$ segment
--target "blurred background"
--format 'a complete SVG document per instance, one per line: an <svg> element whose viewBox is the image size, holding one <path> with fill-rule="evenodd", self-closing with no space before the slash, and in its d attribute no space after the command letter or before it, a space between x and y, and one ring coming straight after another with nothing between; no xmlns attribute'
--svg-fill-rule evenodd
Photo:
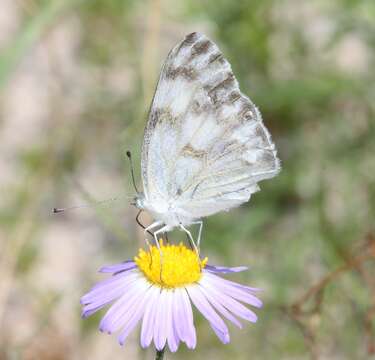
<svg viewBox="0 0 375 360"><path fill-rule="evenodd" d="M144 242L135 221L136 210L128 204L133 193L125 151L133 150L137 180L140 185L140 150L147 113L161 65L169 50L189 32L202 31L217 43L231 64L243 90L260 108L282 158L283 170L277 178L261 183L262 191L254 195L249 203L231 212L212 216L205 221L202 251L213 264L250 266L249 272L232 276L233 280L263 288L264 308L258 311L259 321L240 330L231 327L231 345L221 345L205 320L197 316L198 347L193 353L184 346L169 359L370 359L375 353L374 316L375 312L374 245L375 179L375 2L371 0L289 0L238 1L214 0L148 0L0 0L0 359L151 359L153 351L140 349L137 332L122 349L114 336L103 335L96 329L103 312L81 321L79 298L97 281L104 277L96 272L100 266L130 259ZM50 211L54 207L88 203L119 196L119 200L54 216Z"/></svg>

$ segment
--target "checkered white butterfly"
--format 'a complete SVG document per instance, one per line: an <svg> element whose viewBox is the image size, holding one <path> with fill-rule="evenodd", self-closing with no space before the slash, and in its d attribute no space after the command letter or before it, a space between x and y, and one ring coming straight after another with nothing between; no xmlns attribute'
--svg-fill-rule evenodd
<svg viewBox="0 0 375 360"><path fill-rule="evenodd" d="M215 44L205 36L196 32L188 35L171 50L163 66L151 107L143 141L141 166L144 192L136 196L136 205L139 209L148 211L155 220L145 231L153 229L156 243L158 235L178 227L187 233L192 243L196 246L188 226L194 224L199 224L198 249L202 230L202 218L224 210L228 210L248 201L253 193L259 190L257 183L262 180L274 177L280 170L280 163L277 157L276 150L269 133L262 121L261 114L248 97L242 94L228 62Z"/></svg>

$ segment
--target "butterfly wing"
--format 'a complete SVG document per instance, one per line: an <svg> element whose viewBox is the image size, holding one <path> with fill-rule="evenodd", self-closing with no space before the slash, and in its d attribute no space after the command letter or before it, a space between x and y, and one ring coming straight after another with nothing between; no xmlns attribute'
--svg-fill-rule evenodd
<svg viewBox="0 0 375 360"><path fill-rule="evenodd" d="M164 203L173 208L185 220L201 218L223 210L227 210L249 200L252 193L258 190L257 182L274 176L280 171L280 165L269 133L263 124L261 114L249 98L242 94L229 64L215 44L202 34L192 33L172 49L164 63L154 97L145 131L142 153L142 176L146 200L153 204Z"/></svg>

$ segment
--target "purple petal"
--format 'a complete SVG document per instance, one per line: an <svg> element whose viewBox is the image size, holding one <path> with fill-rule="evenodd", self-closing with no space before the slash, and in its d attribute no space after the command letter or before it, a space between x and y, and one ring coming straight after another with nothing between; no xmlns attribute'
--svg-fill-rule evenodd
<svg viewBox="0 0 375 360"><path fill-rule="evenodd" d="M92 287L91 291L107 286L111 287L113 283L120 282L122 278L123 279L135 274L139 274L141 273L137 270L130 270L132 271L117 274L109 277L104 280L101 281Z"/></svg>
<svg viewBox="0 0 375 360"><path fill-rule="evenodd" d="M179 339L185 342L186 342L187 334L186 336L188 330L186 329L187 319L187 315L185 319L184 303L182 298L181 291L180 289L175 289L174 294L172 305L173 318L174 328L177 335Z"/></svg>
<svg viewBox="0 0 375 360"><path fill-rule="evenodd" d="M246 266L232 267L217 266L211 265L206 265L204 269L205 270L208 272L215 273L220 273L222 274L233 273L241 272L249 269Z"/></svg>
<svg viewBox="0 0 375 360"><path fill-rule="evenodd" d="M162 290L160 295L158 309L155 319L154 332L154 343L157 350L162 350L164 347L166 342L167 336L166 318L167 316L167 290Z"/></svg>
<svg viewBox="0 0 375 360"><path fill-rule="evenodd" d="M233 313L238 316L244 319L254 323L257 321L257 315L252 311L246 307L244 305L233 299L228 296L225 296L220 298L220 302Z"/></svg>
<svg viewBox="0 0 375 360"><path fill-rule="evenodd" d="M124 325L123 331L118 338L119 344L124 345L126 339L130 333L139 322L143 315L145 310L145 306L149 299L152 294L151 286L149 287L145 294L143 294L135 304L133 308L128 311L126 316L125 316L120 320Z"/></svg>
<svg viewBox="0 0 375 360"><path fill-rule="evenodd" d="M173 331L176 342L177 349L178 349L180 341L180 338L177 332L176 326L176 322L174 320L173 323Z"/></svg>
<svg viewBox="0 0 375 360"><path fill-rule="evenodd" d="M255 293L263 291L261 288L257 288L244 285L238 283L232 282L228 280L231 283L236 287L243 290L247 291L251 293Z"/></svg>
<svg viewBox="0 0 375 360"><path fill-rule="evenodd" d="M103 318L100 323L100 330L110 333L118 329L122 325L119 321L128 311L132 312L133 311L132 307L146 291L150 285L144 279L140 279L129 287L128 291L110 308Z"/></svg>
<svg viewBox="0 0 375 360"><path fill-rule="evenodd" d="M171 312L172 310L171 321L172 327L170 331L171 331L167 339L170 350L173 352L177 351L181 339L177 330L178 323L179 319L177 318L176 317L176 307L178 310L179 306L179 302L177 297L176 296L176 292L174 289L173 293L171 305Z"/></svg>
<svg viewBox="0 0 375 360"><path fill-rule="evenodd" d="M100 302L101 298L107 296L112 290L120 288L124 288L128 286L132 283L139 279L142 276L138 273L130 273L125 276L117 276L110 279L105 280L98 284L93 288L86 294L81 298L81 304L86 305L93 302ZM108 280L112 280L109 283Z"/></svg>
<svg viewBox="0 0 375 360"><path fill-rule="evenodd" d="M96 308L89 310L87 310L83 309L81 313L81 317L84 318L86 318L90 316L96 312L97 311L101 309L105 304L100 306L99 306Z"/></svg>
<svg viewBox="0 0 375 360"><path fill-rule="evenodd" d="M175 336L175 334L173 324L173 310L174 292L170 290L168 291L167 292L167 314L166 318L167 336L167 341L169 348L171 352L176 352L178 348L178 342Z"/></svg>
<svg viewBox="0 0 375 360"><path fill-rule="evenodd" d="M262 289L251 287L237 283L221 277L217 276L212 273L208 272L204 273L208 276L218 279L220 279L221 282L234 287L237 288L241 289L247 292L254 293L261 291L262 291Z"/></svg>
<svg viewBox="0 0 375 360"><path fill-rule="evenodd" d="M175 308L176 307L181 309L180 316L178 319L179 323L175 322L176 326L178 326L179 330L183 330L183 337L180 337L186 344L189 349L194 349L196 346L196 333L193 320L193 314L189 297L185 289L175 289L175 297L177 293L178 298L176 298Z"/></svg>
<svg viewBox="0 0 375 360"><path fill-rule="evenodd" d="M158 310L158 303L160 295L160 288L157 287L153 287L150 289L152 293L149 302L146 306L142 324L141 337L141 346L144 348L148 347L151 343L153 337L154 329L155 316Z"/></svg>
<svg viewBox="0 0 375 360"><path fill-rule="evenodd" d="M218 311L227 319L233 323L239 328L242 329L242 326L240 322L223 306L222 306L220 302L216 300L216 298L214 294L212 294L209 288L205 288L202 284L201 286L201 290L204 294L213 307Z"/></svg>
<svg viewBox="0 0 375 360"><path fill-rule="evenodd" d="M262 301L256 297L248 291L241 288L233 285L233 283L227 280L212 274L206 273L204 277L202 277L200 283L205 283L209 282L210 283L217 288L221 290L219 291L225 293L233 298L259 308L262 307Z"/></svg>
<svg viewBox="0 0 375 360"><path fill-rule="evenodd" d="M123 343L128 334L126 331L129 325L134 321L138 322L143 314L144 312L144 299L150 295L148 294L150 287L149 283L146 289L142 289L125 305L117 315L108 325L110 334L122 328L124 329L119 339L120 344L123 345ZM138 308L141 312L139 316L135 321L134 316L139 313L137 312ZM141 306L141 308L138 307Z"/></svg>
<svg viewBox="0 0 375 360"><path fill-rule="evenodd" d="M227 337L228 333L228 329L224 322L221 318L212 307L209 303L204 295L201 291L199 285L193 285L186 288L192 301L197 308L210 323L214 327L217 334L220 333L219 339L224 342Z"/></svg>
<svg viewBox="0 0 375 360"><path fill-rule="evenodd" d="M221 330L217 328L211 323L210 324L210 325L213 330L223 344L226 344L230 342L230 337L229 332L225 333L221 332Z"/></svg>
<svg viewBox="0 0 375 360"><path fill-rule="evenodd" d="M219 290L216 286L211 284L207 281L205 281L203 286L207 289L209 289L210 293L214 296L217 301L221 303L224 307L234 314L242 318L251 322L256 322L257 318L256 314L252 311L239 302L232 298L231 296L221 292Z"/></svg>
<svg viewBox="0 0 375 360"><path fill-rule="evenodd" d="M121 296L125 293L128 287L132 282L125 282L127 281L116 284L111 288L107 291L96 291L91 294L87 294L86 297L81 299L81 304L85 305L85 309L90 309L99 305L103 306Z"/></svg>
<svg viewBox="0 0 375 360"><path fill-rule="evenodd" d="M134 261L130 260L124 262L123 263L106 266L102 267L99 271L99 272L104 273L117 273L133 269L137 267L137 266Z"/></svg>

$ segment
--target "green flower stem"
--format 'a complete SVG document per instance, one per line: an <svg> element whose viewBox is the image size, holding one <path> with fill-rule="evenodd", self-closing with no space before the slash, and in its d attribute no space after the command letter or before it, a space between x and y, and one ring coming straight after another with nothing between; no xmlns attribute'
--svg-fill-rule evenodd
<svg viewBox="0 0 375 360"><path fill-rule="evenodd" d="M164 358L165 350L165 346L162 350L158 350L156 351L155 360L163 360Z"/></svg>

